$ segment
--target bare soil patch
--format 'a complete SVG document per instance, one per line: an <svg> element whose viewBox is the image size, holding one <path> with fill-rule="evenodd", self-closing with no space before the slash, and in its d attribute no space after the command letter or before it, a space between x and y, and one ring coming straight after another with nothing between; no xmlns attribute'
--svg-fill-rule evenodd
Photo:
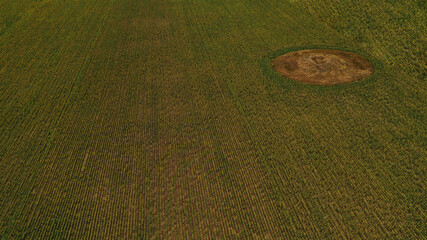
<svg viewBox="0 0 427 240"><path fill-rule="evenodd" d="M369 77L374 71L372 64L365 58L357 54L338 50L320 49L312 49L308 50L304 50L288 53L275 58L272 63L275 70L284 76L291 79L305 83L321 85L330 85L346 83L357 81Z"/></svg>

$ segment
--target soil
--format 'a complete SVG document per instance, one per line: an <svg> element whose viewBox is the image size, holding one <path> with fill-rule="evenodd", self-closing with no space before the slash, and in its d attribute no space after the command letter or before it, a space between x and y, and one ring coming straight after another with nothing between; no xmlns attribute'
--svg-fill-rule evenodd
<svg viewBox="0 0 427 240"><path fill-rule="evenodd" d="M285 77L298 81L311 84L322 85L332 85L352 82L361 80L370 76L374 71L372 64L365 58L355 53L336 50L322 49L314 49L310 50L304 50L288 53L275 58L272 63L275 70Z"/></svg>

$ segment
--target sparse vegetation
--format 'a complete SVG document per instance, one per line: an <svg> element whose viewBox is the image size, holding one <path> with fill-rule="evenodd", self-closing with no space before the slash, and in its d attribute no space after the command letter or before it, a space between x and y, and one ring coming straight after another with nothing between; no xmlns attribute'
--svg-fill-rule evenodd
<svg viewBox="0 0 427 240"><path fill-rule="evenodd" d="M368 78L374 71L372 64L365 58L357 54L350 52L328 49L305 49L307 50L295 51L281 55L273 59L272 64L273 68L279 73L285 77L301 82L319 85L330 85L350 83Z"/></svg>

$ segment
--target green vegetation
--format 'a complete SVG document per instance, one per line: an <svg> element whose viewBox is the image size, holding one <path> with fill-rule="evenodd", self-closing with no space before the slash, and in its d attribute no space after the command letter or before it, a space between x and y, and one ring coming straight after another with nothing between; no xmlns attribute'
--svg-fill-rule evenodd
<svg viewBox="0 0 427 240"><path fill-rule="evenodd" d="M360 0L267 0L263 1L187 0L18 0L1 0L0 5L0 239L374 239L421 239L426 236L426 92L426 6L424 1ZM272 69L271 60L282 53L309 48L329 48L355 52L371 60L376 71L369 79L345 85L325 86L308 85L283 78Z"/></svg>

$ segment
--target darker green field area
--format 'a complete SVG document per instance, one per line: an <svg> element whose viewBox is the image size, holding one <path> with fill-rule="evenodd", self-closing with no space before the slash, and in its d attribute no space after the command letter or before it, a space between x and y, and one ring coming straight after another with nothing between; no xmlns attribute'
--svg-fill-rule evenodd
<svg viewBox="0 0 427 240"><path fill-rule="evenodd" d="M0 5L0 239L421 239L426 238L426 172L427 168L426 81L426 5L424 1L354 0L99 0L1 0ZM271 61L279 55L296 50L322 48L335 49L357 53L370 60L375 68L374 74L365 80L342 85L324 86L309 85L284 78L273 69Z"/></svg>

